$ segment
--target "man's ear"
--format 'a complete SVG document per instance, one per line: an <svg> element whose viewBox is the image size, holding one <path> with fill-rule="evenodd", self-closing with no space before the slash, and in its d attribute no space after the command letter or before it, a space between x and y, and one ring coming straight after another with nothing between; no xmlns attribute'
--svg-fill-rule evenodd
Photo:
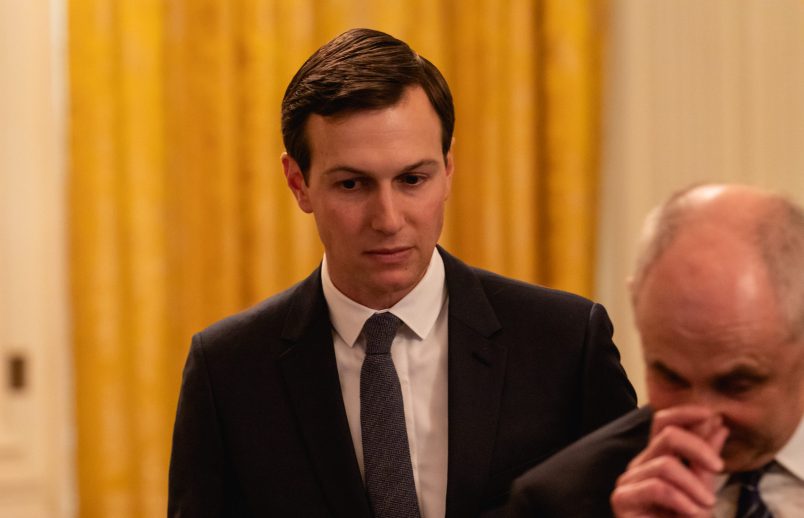
<svg viewBox="0 0 804 518"><path fill-rule="evenodd" d="M313 213L312 205L309 198L308 187L301 170L295 160L284 151L281 156L281 160L287 184L294 196L300 209L306 213Z"/></svg>
<svg viewBox="0 0 804 518"><path fill-rule="evenodd" d="M446 155L445 160L445 172L447 183L447 187L445 197L446 200L451 192L451 187L453 176L455 164L454 163L454 156L453 151L455 143L455 139L453 136L451 143L450 148Z"/></svg>

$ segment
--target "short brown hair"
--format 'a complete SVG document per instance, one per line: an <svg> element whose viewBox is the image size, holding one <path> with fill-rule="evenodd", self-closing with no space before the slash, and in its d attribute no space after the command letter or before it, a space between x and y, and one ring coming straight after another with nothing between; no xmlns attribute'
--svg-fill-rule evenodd
<svg viewBox="0 0 804 518"><path fill-rule="evenodd" d="M417 85L423 88L440 120L442 128L442 150L446 158L451 145L455 119L453 101L448 85L438 69L426 59L414 52L406 43L380 31L368 29L351 29L338 36L317 50L299 69L287 87L282 104L282 134L286 151L297 162L307 182L311 158L305 130L309 115L333 116L358 111L386 108L397 103L407 87Z"/></svg>

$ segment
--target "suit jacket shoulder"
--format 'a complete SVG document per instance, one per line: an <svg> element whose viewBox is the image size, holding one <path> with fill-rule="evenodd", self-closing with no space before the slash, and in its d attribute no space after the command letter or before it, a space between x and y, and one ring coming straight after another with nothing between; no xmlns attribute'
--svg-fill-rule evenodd
<svg viewBox="0 0 804 518"><path fill-rule="evenodd" d="M332 343L331 327L318 269L303 282L255 306L212 325L194 336L184 371L174 430L169 479L168 516L218 517L223 516L348 516L368 518L370 514L353 448L342 399Z"/></svg>
<svg viewBox="0 0 804 518"><path fill-rule="evenodd" d="M629 461L647 445L653 413L648 406L631 412L578 441L515 480L507 516L513 517L576 518L602 518L612 516L609 500L617 479L625 470Z"/></svg>
<svg viewBox="0 0 804 518"><path fill-rule="evenodd" d="M259 337L259 346L262 353L267 345L273 354L283 354L288 344L281 339L293 340L299 338L309 321L328 316L326 305L321 286L319 267L312 274L302 281L273 296L249 308L216 322L198 333L194 338L194 342L200 342L198 346L211 354L224 354L236 356L243 353L242 346L254 343L254 338Z"/></svg>
<svg viewBox="0 0 804 518"><path fill-rule="evenodd" d="M452 509L459 509L453 516L470 516L505 501L513 479L577 439L633 409L636 403L635 394L619 361L619 354L612 341L612 326L603 307L579 296L530 284L467 266L440 249L444 261L449 298L449 444L448 516ZM461 479L462 472L473 472L475 479ZM474 502L478 504L462 506L461 502Z"/></svg>
<svg viewBox="0 0 804 518"><path fill-rule="evenodd" d="M520 387L528 383L538 388L542 395L534 396L533 400L549 400L551 395L567 403L574 418L570 419L575 428L559 447L564 446L633 409L636 405L636 395L620 363L620 354L612 340L613 326L604 307L578 295L528 283L469 266L440 249L444 258L450 302L450 320L457 320L490 338L494 346L505 350L509 367L505 376L524 376L522 380L514 379L508 380ZM567 415L556 416L564 422ZM545 427L555 423L544 422Z"/></svg>

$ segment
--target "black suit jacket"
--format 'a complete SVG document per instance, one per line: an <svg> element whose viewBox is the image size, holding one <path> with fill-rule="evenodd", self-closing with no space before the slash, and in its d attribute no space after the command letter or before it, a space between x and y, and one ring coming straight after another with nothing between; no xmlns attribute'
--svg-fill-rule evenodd
<svg viewBox="0 0 804 518"><path fill-rule="evenodd" d="M604 518L613 516L610 505L610 496L615 486L617 478L625 471L629 462L648 445L653 413L649 406L631 412L585 437L524 474L515 481L506 516L513 518L535 517L544 518Z"/></svg>
<svg viewBox="0 0 804 518"><path fill-rule="evenodd" d="M306 280L250 309L220 322L194 336L186 364L175 423L169 482L169 516L230 516L371 517L358 467L340 389L328 312L318 269ZM439 248L444 260L449 299L448 332L448 452L447 517L473 517L505 503L512 479L569 443L635 407L635 394L619 362L619 354L611 340L612 326L602 306L568 293L537 287L469 267Z"/></svg>

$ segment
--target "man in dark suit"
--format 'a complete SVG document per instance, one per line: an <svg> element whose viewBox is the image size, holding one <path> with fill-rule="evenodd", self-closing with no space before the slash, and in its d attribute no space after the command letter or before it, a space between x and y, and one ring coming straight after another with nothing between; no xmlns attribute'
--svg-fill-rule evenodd
<svg viewBox="0 0 804 518"><path fill-rule="evenodd" d="M799 517L804 511L804 230L804 211L784 198L747 187L704 185L680 192L653 213L646 223L643 249L631 285L633 305L644 353L650 405L628 414L584 438L517 479L507 514L513 517L710 517Z"/></svg>
<svg viewBox="0 0 804 518"><path fill-rule="evenodd" d="M283 103L283 134L287 152L281 157L287 183L303 211L313 214L326 253L320 267L300 283L250 309L214 325L194 337L184 374L175 427L170 470L169 516L473 517L503 505L513 478L567 444L635 407L635 397L611 340L612 328L603 307L573 295L530 285L466 266L437 245L453 174L452 139L454 116L451 94L439 70L400 41L380 32L359 29L343 33L313 54L290 82Z"/></svg>

